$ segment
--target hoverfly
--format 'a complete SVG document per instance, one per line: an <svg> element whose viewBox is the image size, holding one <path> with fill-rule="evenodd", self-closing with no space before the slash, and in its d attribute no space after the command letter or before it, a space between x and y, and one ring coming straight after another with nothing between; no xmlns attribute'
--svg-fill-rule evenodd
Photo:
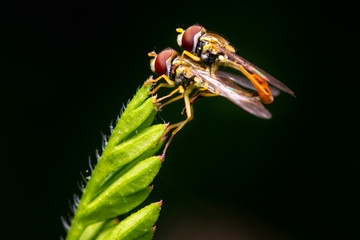
<svg viewBox="0 0 360 240"><path fill-rule="evenodd" d="M179 56L177 52L171 48L167 48L158 54L154 52L147 54L153 58L150 62L151 70L159 75L156 79L150 78L143 84L156 83L163 78L167 82L158 84L150 94L155 93L160 87L175 87L175 89L166 96L156 99L156 102L160 102L167 98L171 97L177 93L181 94L160 105L162 107L170 103L183 98L185 103L185 107L187 118L183 121L169 126L165 134L172 128L176 128L172 133L172 135L165 147L163 154L165 154L167 148L176 133L188 122L193 118L193 110L192 103L201 97L215 96L219 95L225 97L250 113L258 117L267 119L271 118L271 114L263 105L257 92L245 90L236 84L244 80L239 76L220 72L220 74L212 74L198 62L189 57Z"/></svg>
<svg viewBox="0 0 360 240"><path fill-rule="evenodd" d="M236 54L234 48L222 37L213 33L207 32L206 29L199 25L195 25L188 27L185 31L179 27L176 31L180 33L177 38L178 45L184 49L180 59L183 59L185 55L209 68L212 75L216 72L220 65L230 67L240 71L248 78L257 91L262 102L268 104L273 102L273 95L275 95L279 92L270 90L268 83L269 83L274 87L288 93L293 96L295 96L292 90L263 70Z"/></svg>

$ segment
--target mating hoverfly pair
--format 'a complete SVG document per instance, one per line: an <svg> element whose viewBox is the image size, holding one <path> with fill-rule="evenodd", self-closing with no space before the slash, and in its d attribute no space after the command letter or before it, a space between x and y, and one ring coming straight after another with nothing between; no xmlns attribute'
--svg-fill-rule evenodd
<svg viewBox="0 0 360 240"><path fill-rule="evenodd" d="M144 84L156 83L163 78L167 83L160 83L152 90L150 94L154 94L160 87L175 87L175 89L167 95L155 100L157 104L179 92L180 95L160 104L160 108L179 99L184 99L187 119L178 123L168 126L166 133L176 127L165 147L163 154L164 155L168 146L176 133L188 122L193 118L193 103L200 98L219 95L225 97L250 113L258 117L267 119L271 118L271 113L262 105L273 102L273 96L277 96L280 92L279 90L286 92L293 96L294 92L272 76L235 53L235 49L222 37L216 34L208 32L201 25L194 25L184 30L179 28L175 31L179 32L177 39L177 43L184 50L180 56L174 49L168 48L157 54L153 51L147 55L154 58L150 61L151 70L159 75L155 80L151 76ZM244 74L246 78L226 72L218 70L219 66L226 66L237 70Z"/></svg>

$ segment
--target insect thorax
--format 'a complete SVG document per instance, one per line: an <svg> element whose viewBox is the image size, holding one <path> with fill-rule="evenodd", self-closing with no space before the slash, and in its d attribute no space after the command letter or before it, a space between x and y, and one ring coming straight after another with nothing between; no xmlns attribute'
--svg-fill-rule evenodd
<svg viewBox="0 0 360 240"><path fill-rule="evenodd" d="M204 41L199 41L196 48L196 55L198 55L201 59L204 65L211 65L215 63L218 59L220 54L218 53L220 52L215 49L214 48L214 44L210 42L203 40Z"/></svg>
<svg viewBox="0 0 360 240"><path fill-rule="evenodd" d="M180 86L187 87L193 84L194 82L194 76L189 72L187 67L182 65L181 65L177 67L176 68L173 75L171 76L175 81L176 84Z"/></svg>

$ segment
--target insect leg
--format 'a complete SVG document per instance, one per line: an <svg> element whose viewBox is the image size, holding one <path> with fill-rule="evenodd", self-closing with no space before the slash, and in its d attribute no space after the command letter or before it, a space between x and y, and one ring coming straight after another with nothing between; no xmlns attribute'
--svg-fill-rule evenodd
<svg viewBox="0 0 360 240"><path fill-rule="evenodd" d="M174 87L174 86L167 83L160 83L157 87L152 90L149 94L150 95L154 94L159 88L164 87L170 88Z"/></svg>
<svg viewBox="0 0 360 240"><path fill-rule="evenodd" d="M184 99L187 116L187 119L181 122L181 123L172 133L172 135L174 135L183 128L186 123L193 119L193 108L191 104L190 103L189 93L185 93L187 94L184 94Z"/></svg>
<svg viewBox="0 0 360 240"><path fill-rule="evenodd" d="M164 79L169 85L174 86L175 86L175 82L169 79L170 78L166 75L164 74L155 79L151 79L153 78L151 77L147 80L145 81L144 85L148 84L149 83L157 83L159 80Z"/></svg>
<svg viewBox="0 0 360 240"><path fill-rule="evenodd" d="M217 91L214 93L204 90L198 90L198 91L194 93L192 97L190 99L190 104L192 105L199 100L204 97L212 97L219 96L219 92ZM186 109L185 106L181 113L182 115L185 111ZM200 92L201 91L203 92Z"/></svg>
<svg viewBox="0 0 360 240"><path fill-rule="evenodd" d="M176 68L183 63L184 54L185 55L186 55L195 61L199 62L200 61L202 60L197 56L188 51L184 50L182 54L181 53L181 57L179 63L175 64L172 69L172 73L174 73Z"/></svg>
<svg viewBox="0 0 360 240"><path fill-rule="evenodd" d="M201 92L197 95L203 97L212 97L219 96L219 93L218 92L214 93L210 92L206 91L208 92ZM195 97L197 97L196 95Z"/></svg>
<svg viewBox="0 0 360 240"><path fill-rule="evenodd" d="M197 62L201 61L200 57L197 56L186 50L184 50L181 55L180 62L180 64L182 64L184 56L185 55L186 55L192 59Z"/></svg>
<svg viewBox="0 0 360 240"><path fill-rule="evenodd" d="M181 122L168 126L168 129L164 132L168 133L170 129L177 127L172 133L172 134L165 146L162 156L164 157L167 149L174 137L176 133L182 129L186 123L193 119L193 108L191 104L190 103L189 95L191 91L190 89L190 91L186 91L183 95L186 109L187 115L187 119Z"/></svg>
<svg viewBox="0 0 360 240"><path fill-rule="evenodd" d="M160 109L165 106L173 102L183 98L183 95L178 95L180 96L175 97L164 103L160 105L159 109Z"/></svg>
<svg viewBox="0 0 360 240"><path fill-rule="evenodd" d="M178 92L182 93L184 90L185 89L181 86L180 86L174 90L169 94L161 98L155 100L157 101L154 102L158 102L162 101L162 100L172 96L173 95Z"/></svg>
<svg viewBox="0 0 360 240"><path fill-rule="evenodd" d="M209 86L208 82L205 82L204 87L198 89L193 95L190 100L190 104L193 105L195 102L203 97L211 97L218 96L219 94L219 93L215 88L215 93L213 93L209 91L207 91Z"/></svg>

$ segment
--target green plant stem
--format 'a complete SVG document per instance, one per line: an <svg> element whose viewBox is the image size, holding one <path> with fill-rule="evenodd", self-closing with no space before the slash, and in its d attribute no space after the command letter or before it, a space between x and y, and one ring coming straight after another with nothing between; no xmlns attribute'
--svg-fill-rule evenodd
<svg viewBox="0 0 360 240"><path fill-rule="evenodd" d="M82 236L86 228L92 224L104 222L109 220L121 214L128 212L141 203L150 194L152 187L147 187L159 171L162 161L162 157L151 157L161 146L163 142L161 139L167 126L166 124L151 125L156 113L156 107L153 102L154 98L148 98L151 86L147 85L141 88L136 94L123 113L114 129L104 150L84 190L66 238L68 240L91 239L96 232ZM154 216L145 213L143 221L151 223L155 223L158 216L158 209ZM92 229L95 231L100 231L101 227L95 228L89 228L88 234ZM134 220L129 220L127 224L136 223ZM152 226L147 226L148 230ZM119 239L117 238L107 238L110 239ZM101 236L105 236L103 232Z"/></svg>

